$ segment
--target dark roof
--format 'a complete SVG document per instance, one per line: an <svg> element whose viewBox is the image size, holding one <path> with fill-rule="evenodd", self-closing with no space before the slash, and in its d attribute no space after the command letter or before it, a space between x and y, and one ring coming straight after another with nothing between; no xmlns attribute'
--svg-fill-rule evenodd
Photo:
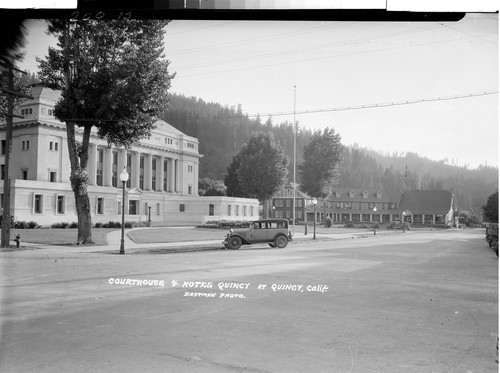
<svg viewBox="0 0 500 373"><path fill-rule="evenodd" d="M399 207L401 211L409 210L413 214L447 214L452 208L453 196L451 192L444 190L419 190L415 191L408 191L403 193Z"/></svg>

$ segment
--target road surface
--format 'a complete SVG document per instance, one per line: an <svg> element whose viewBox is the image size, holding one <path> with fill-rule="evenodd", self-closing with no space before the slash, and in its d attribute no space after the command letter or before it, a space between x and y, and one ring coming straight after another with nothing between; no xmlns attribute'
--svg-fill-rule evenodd
<svg viewBox="0 0 500 373"><path fill-rule="evenodd" d="M242 249L168 254L152 250L124 255L106 252L89 253L77 249L26 250L0 253L0 303L1 309L0 372L244 372L333 372L465 372L496 372L499 365L495 362L498 330L498 259L485 242L483 229L458 231L410 232L385 236L367 236L359 239L302 241L290 243L286 249L272 249L265 245L247 247Z"/></svg>

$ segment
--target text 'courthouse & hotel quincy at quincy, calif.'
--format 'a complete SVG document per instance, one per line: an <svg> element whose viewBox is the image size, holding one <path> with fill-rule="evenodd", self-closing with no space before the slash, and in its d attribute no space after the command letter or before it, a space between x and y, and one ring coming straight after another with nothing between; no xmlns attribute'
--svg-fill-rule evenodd
<svg viewBox="0 0 500 373"><path fill-rule="evenodd" d="M198 192L199 161L202 156L198 151L198 139L186 135L160 119L148 140L144 139L130 149L110 147L92 131L88 166L89 184L88 189L93 223L99 222L120 221L122 208L122 183L118 175L125 167L130 177L126 185L125 208L125 221L130 222L150 221L155 225L184 224L198 224L209 220L226 219L249 220L258 219L259 203L256 199L225 197L199 197ZM65 125L53 116L54 107L60 96L60 92L35 84L32 89L32 100L25 100L15 112L25 118L14 118L12 144L9 171L11 189L10 210L16 221L33 221L45 226L59 222L76 222L74 196L69 182L70 170ZM0 160L2 181L5 176L5 122L0 122L1 155ZM3 181L0 185L0 193L3 198Z"/></svg>

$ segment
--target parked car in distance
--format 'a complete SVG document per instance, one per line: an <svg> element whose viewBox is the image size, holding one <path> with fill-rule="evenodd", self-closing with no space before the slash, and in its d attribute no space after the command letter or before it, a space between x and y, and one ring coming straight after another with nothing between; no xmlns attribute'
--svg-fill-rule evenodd
<svg viewBox="0 0 500 373"><path fill-rule="evenodd" d="M267 243L272 247L285 248L290 240L292 242L292 235L288 228L288 221L285 219L263 219L265 220L252 221L248 228L231 229L226 235L223 244L226 249L238 249L243 245L249 245L257 243Z"/></svg>
<svg viewBox="0 0 500 373"><path fill-rule="evenodd" d="M387 229L397 229L410 230L410 224L406 222L403 223L399 221L393 221L388 224Z"/></svg>

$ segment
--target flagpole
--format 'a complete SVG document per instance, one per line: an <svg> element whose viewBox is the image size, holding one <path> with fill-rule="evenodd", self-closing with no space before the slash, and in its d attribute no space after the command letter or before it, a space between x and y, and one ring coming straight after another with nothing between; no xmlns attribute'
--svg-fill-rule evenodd
<svg viewBox="0 0 500 373"><path fill-rule="evenodd" d="M293 164L293 192L292 223L293 234L295 234L295 216L296 212L295 210L296 188L296 134L297 130L296 123L296 87L294 84L294 113L293 134L294 134L293 139L293 159L294 157Z"/></svg>

